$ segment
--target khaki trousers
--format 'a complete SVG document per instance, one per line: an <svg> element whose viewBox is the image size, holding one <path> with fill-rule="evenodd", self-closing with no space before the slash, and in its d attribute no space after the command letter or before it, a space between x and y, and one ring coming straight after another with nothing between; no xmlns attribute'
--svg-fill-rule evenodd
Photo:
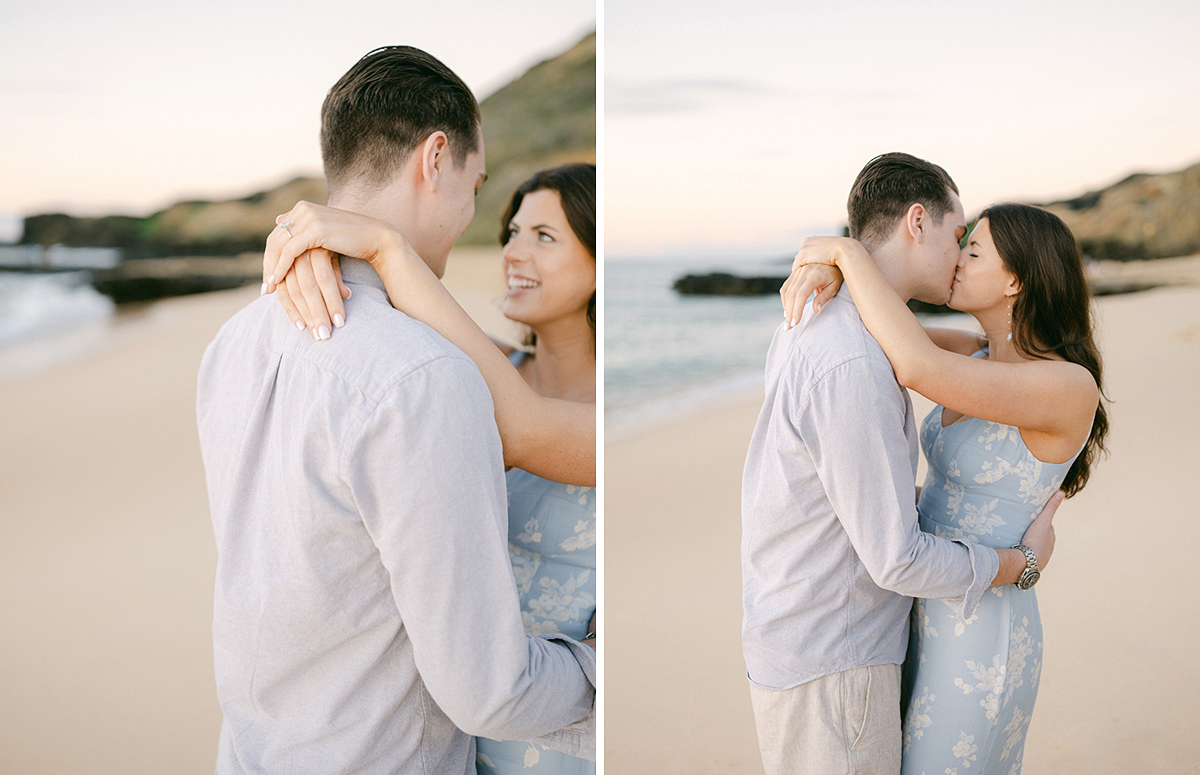
<svg viewBox="0 0 1200 775"><path fill-rule="evenodd" d="M898 775L901 763L900 666L893 663L852 669L822 677L790 689L777 691L751 685L751 696L761 754L766 775Z"/></svg>

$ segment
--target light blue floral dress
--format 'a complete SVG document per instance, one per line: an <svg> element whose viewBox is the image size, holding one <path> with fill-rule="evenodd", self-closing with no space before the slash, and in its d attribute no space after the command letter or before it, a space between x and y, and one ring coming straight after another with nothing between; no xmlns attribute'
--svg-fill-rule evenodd
<svg viewBox="0 0 1200 775"><path fill-rule="evenodd" d="M596 607L596 489L553 482L516 468L506 473L508 494L509 548L526 631L532 633L559 633L582 640ZM477 737L477 775L509 775L520 772L535 775L595 775L596 763L561 753L528 741L498 741ZM514 353L510 359L518 366L524 353Z"/></svg>
<svg viewBox="0 0 1200 775"><path fill-rule="evenodd" d="M1034 588L1025 592L1010 584L990 588L968 620L961 617L947 603L934 599L918 599L914 605L902 696L905 708L902 775L1017 775L1021 769L1025 739L1038 688L1042 664L1042 630ZM1026 447L1017 428L969 417L943 428L941 407L937 406L924 420L919 440L930 466L918 506L920 529L939 536L970 541L994 548L1013 547L1061 484L1075 458L1060 464L1039 462Z"/></svg>

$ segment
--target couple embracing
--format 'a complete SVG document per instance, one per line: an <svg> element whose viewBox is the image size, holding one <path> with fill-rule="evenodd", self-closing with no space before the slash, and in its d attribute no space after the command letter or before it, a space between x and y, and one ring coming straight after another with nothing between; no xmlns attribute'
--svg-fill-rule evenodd
<svg viewBox="0 0 1200 775"><path fill-rule="evenodd" d="M265 253L263 295L224 325L205 353L198 384L198 422L218 554L213 633L218 694L223 712L217 773L486 773L595 771L595 166L579 163L540 172L515 191L500 227L508 289L503 312L531 329L525 350L492 343L439 282L451 248L473 217L475 193L487 178L478 104L466 85L441 62L416 48L387 46L365 56L331 89L322 109L321 143L331 207L301 203L278 219Z"/></svg>
<svg viewBox="0 0 1200 775"><path fill-rule="evenodd" d="M1057 217L1037 208L1012 204L992 205L969 230L956 185L940 166L894 152L874 159L860 172L847 202L851 238L806 239L782 291L786 322L776 331L766 361L766 399L750 444L743 478L743 644L761 753L766 772L998 775L1018 774L1041 672L1042 632L1034 588L1054 549L1053 514L1062 499L1081 491L1102 448L1108 425L1081 257L1073 235ZM973 315L985 334L923 327L904 304L912 297ZM906 388L914 389L938 405L919 427ZM918 444L929 462L924 486L915 486Z"/></svg>

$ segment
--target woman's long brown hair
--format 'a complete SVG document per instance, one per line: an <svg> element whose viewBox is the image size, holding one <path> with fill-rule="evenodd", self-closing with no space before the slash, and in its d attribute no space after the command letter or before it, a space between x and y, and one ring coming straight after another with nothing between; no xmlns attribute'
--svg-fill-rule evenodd
<svg viewBox="0 0 1200 775"><path fill-rule="evenodd" d="M1070 468L1061 487L1069 498L1082 490L1099 455L1105 451L1104 441L1109 428L1102 378L1102 361L1095 343L1090 297L1079 248L1073 234L1061 219L1049 212L1032 206L1006 203L987 208L979 217L988 219L991 235L1004 265L1018 280L1021 288L1012 305L1012 338L1017 350L1030 357L1045 359L1052 354L1085 367L1095 379L1100 395L1090 434L1081 453Z"/></svg>

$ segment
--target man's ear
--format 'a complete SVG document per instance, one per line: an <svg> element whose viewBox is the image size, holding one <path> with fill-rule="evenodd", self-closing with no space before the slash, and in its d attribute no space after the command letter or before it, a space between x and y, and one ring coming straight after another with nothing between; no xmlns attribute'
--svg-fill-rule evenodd
<svg viewBox="0 0 1200 775"><path fill-rule="evenodd" d="M418 167L422 183L435 191L440 181L440 176L450 158L449 143L447 135L440 130L431 134L422 144L419 149L420 155L420 163Z"/></svg>
<svg viewBox="0 0 1200 775"><path fill-rule="evenodd" d="M908 209L905 214L903 221L904 227L911 239L918 243L922 243L929 224L929 219L928 212L921 203L914 203Z"/></svg>

